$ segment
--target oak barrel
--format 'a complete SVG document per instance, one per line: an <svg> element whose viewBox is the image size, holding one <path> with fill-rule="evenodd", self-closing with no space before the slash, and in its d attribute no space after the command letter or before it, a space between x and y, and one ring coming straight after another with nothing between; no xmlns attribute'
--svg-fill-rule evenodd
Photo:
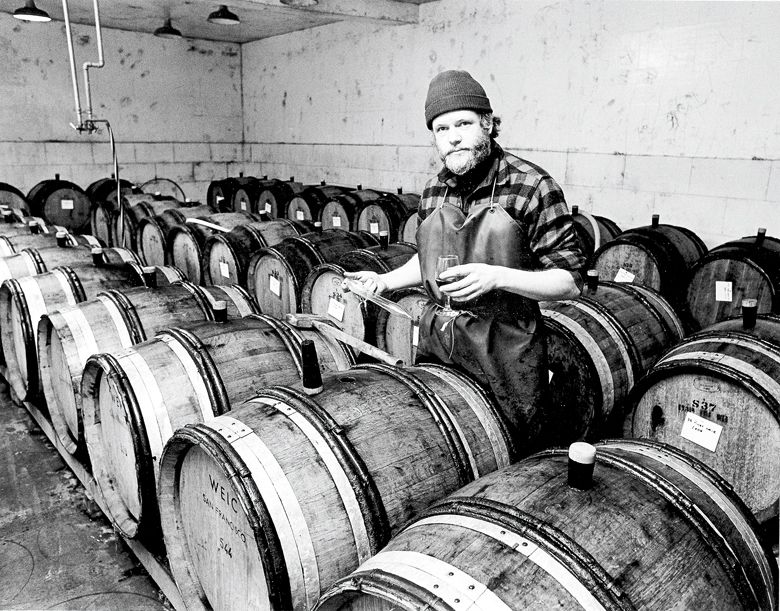
<svg viewBox="0 0 780 611"><path fill-rule="evenodd" d="M780 346L777 339L769 342L756 334L739 331L704 330L687 338L665 354L633 388L630 398L631 410L625 421L625 436L649 438L675 446L705 463L727 480L761 521L777 517L780 494L780 463L777 458L780 445Z"/></svg>
<svg viewBox="0 0 780 611"><path fill-rule="evenodd" d="M571 214L574 228L578 236L583 252L588 259L592 256L594 252L620 234L621 230L615 222L605 217L581 211L577 205L571 206Z"/></svg>
<svg viewBox="0 0 780 611"><path fill-rule="evenodd" d="M623 232L594 252L590 266L599 271L601 278L620 282L640 284L657 290L676 308L686 322L685 301L686 281L687 275L692 266L707 252L706 246L694 232L684 227L658 223L655 215L652 225L630 229Z"/></svg>
<svg viewBox="0 0 780 611"><path fill-rule="evenodd" d="M294 177L290 177L289 181L276 180L272 181L262 187L258 197L258 209L264 211L272 218L287 218L287 208L289 203L296 194L302 191L305 186L299 182L295 182Z"/></svg>
<svg viewBox="0 0 780 611"><path fill-rule="evenodd" d="M382 309L378 311L376 320L374 344L382 350L396 356L414 355L419 341L419 320L430 299L422 287L413 287L392 292L387 297L407 312L412 317L411 321L405 320L401 317L393 315Z"/></svg>
<svg viewBox="0 0 780 611"><path fill-rule="evenodd" d="M207 205L198 205L164 210L159 215L142 217L139 221L137 232L137 251L142 260L148 265L165 265L167 261L166 248L168 235L173 227L184 225L188 218L199 217L210 214L214 211Z"/></svg>
<svg viewBox="0 0 780 611"><path fill-rule="evenodd" d="M58 174L55 179L44 180L35 185L27 194L27 198L31 215L41 217L51 224L63 226L75 233L89 233L91 202L83 189L74 183L60 179Z"/></svg>
<svg viewBox="0 0 780 611"><path fill-rule="evenodd" d="M506 430L494 405L478 387L452 369L424 366L400 369L384 365L366 365L323 377L324 392L312 397L290 387L269 387L232 412L205 423L180 428L169 440L161 459L159 493L163 533L173 573L188 609L311 609L325 588L377 552L399 529L429 505L473 479L509 464L512 453Z"/></svg>
<svg viewBox="0 0 780 611"><path fill-rule="evenodd" d="M227 232L238 226L259 221L260 217L254 214L244 212L213 213L206 216L188 218L185 223L173 226L168 233L166 241L166 258L170 263L183 271L188 279L195 283L201 283L203 279L203 254L207 238L219 232Z"/></svg>
<svg viewBox="0 0 780 611"><path fill-rule="evenodd" d="M349 251L337 259L336 263L326 263L318 266L309 273L304 283L301 295L301 312L326 316L333 324L354 337L375 345L376 337L376 322L379 308L374 303L363 301L352 293L343 291L341 287L345 272L364 270L386 273L401 266L416 254L417 250L414 245L403 243L393 243L384 248L377 246Z"/></svg>
<svg viewBox="0 0 780 611"><path fill-rule="evenodd" d="M42 317L38 327L39 372L53 427L66 451L73 453L84 443L81 402L81 378L86 361L93 354L116 351L145 341L167 327L185 325L192 322L215 319L212 309L213 297L200 287L187 282L180 281L169 285L110 290L99 294L92 300L61 308ZM220 296L226 307L226 315L230 318L239 318L255 310L248 294L222 292Z"/></svg>
<svg viewBox="0 0 780 611"><path fill-rule="evenodd" d="M228 177L224 179L211 181L207 189L207 195L206 199L207 203L212 210L219 212L226 212L233 211L232 203L234 194L238 186L236 178Z"/></svg>
<svg viewBox="0 0 780 611"><path fill-rule="evenodd" d="M156 196L143 194L130 194L125 197L126 203L114 212L112 218L112 236L113 244L129 248L137 252L138 246L138 237L137 233L140 220L145 217L150 217L160 214L165 210L183 207L185 202L169 197Z"/></svg>
<svg viewBox="0 0 780 611"><path fill-rule="evenodd" d="M255 177L242 175L233 179L235 184L235 190L232 197L232 206L230 211L239 212L254 213L258 213L258 201L261 185L268 183L267 178L263 181Z"/></svg>
<svg viewBox="0 0 780 611"><path fill-rule="evenodd" d="M38 233L23 233L11 236L0 236L0 256L7 256L18 253L26 249L51 248L59 245L57 234L62 234L62 231L57 231L52 228L48 228L46 232ZM70 246L101 247L104 245L101 241L94 237L89 235L79 235L67 234L64 237L65 245Z"/></svg>
<svg viewBox="0 0 780 611"><path fill-rule="evenodd" d="M739 314L742 300L748 298L756 299L759 313L780 313L780 239L765 236L762 231L756 236L750 236L725 243L714 248L695 264L690 271L686 293L687 305L696 328L703 328L719 321Z"/></svg>
<svg viewBox="0 0 780 611"><path fill-rule="evenodd" d="M370 202L378 200L383 194L378 191L370 189L364 189L359 184L356 189L347 193L336 195L329 199L322 208L319 218L323 229L341 229L351 231L357 230L357 221L360 211ZM377 231L372 233L379 234L378 227Z"/></svg>
<svg viewBox="0 0 780 611"><path fill-rule="evenodd" d="M567 444L581 438L598 439L616 425L619 432L623 417L624 403L632 387L666 350L681 340L684 334L680 320L668 302L655 291L647 287L604 281L595 288L587 287L579 299L540 303L546 329L550 378L550 399L543 426L551 435L550 444Z"/></svg>
<svg viewBox="0 0 780 611"><path fill-rule="evenodd" d="M329 200L334 197L348 192L352 190L345 187L323 184L319 185L307 185L292 197L287 204L286 217L291 220L298 221L319 221L322 209Z"/></svg>
<svg viewBox="0 0 780 611"><path fill-rule="evenodd" d="M339 580L321 599L316 611L355 610L456 610L510 611L527 609L654 610L680 609L721 611L777 609L775 561L760 544L756 523L745 506L722 479L694 459L667 446L641 441L616 440L598 444L592 488L583 491L568 486L566 450L548 450L477 480L426 510L375 556L355 571Z"/></svg>
<svg viewBox="0 0 780 611"><path fill-rule="evenodd" d="M297 330L282 321L261 315L251 315L242 319L219 323L198 323L162 331L153 339L124 350L90 357L85 367L82 382L82 402L86 441L95 476L107 505L109 518L124 535L134 538L141 529L159 529L155 491L160 456L165 442L179 427L212 419L251 397L268 385L292 383L301 373L301 341L311 338L317 347L321 367L326 370L346 369L355 361L348 348L312 330Z"/></svg>
<svg viewBox="0 0 780 611"><path fill-rule="evenodd" d="M403 241L416 244L416 234L419 223L419 216L417 212L415 212L406 219L403 224L400 236L400 241Z"/></svg>
<svg viewBox="0 0 780 611"><path fill-rule="evenodd" d="M71 305L93 298L101 291L112 288L135 286L142 283L142 273L134 253L121 249L105 249L96 257L101 257L99 265L82 266L78 268L60 267L43 274L15 279L6 280L0 288L0 336L6 370L6 379L19 400L31 400L39 396L39 384L37 350L37 326L42 315L66 305Z"/></svg>
<svg viewBox="0 0 780 611"><path fill-rule="evenodd" d="M146 181L140 185L140 189L145 193L153 194L154 196L175 199L179 201L186 201L187 197L184 191L178 183L173 180L168 178L155 176L155 177Z"/></svg>
<svg viewBox="0 0 780 611"><path fill-rule="evenodd" d="M262 248L275 245L286 238L304 234L312 229L306 224L286 219L278 219L269 221L253 222L235 227L228 232L216 233L208 237L204 245L202 267L204 284L238 284L246 287L248 263L252 255Z"/></svg>
<svg viewBox="0 0 780 611"><path fill-rule="evenodd" d="M103 178L90 184L86 189L86 193L91 202L90 215L90 233L101 240L108 246L113 246L113 239L111 221L114 213L118 208L120 203L127 195L140 193L140 189L127 180L120 179L119 184L120 192L117 196L117 181L113 178Z"/></svg>
<svg viewBox="0 0 780 611"><path fill-rule="evenodd" d="M0 206L6 206L11 209L19 210L24 214L29 214L29 204L24 194L17 188L5 182L0 182Z"/></svg>
<svg viewBox="0 0 780 611"><path fill-rule="evenodd" d="M296 237L288 238L273 246L259 250L250 259L247 277L247 288L257 301L262 312L281 318L286 314L300 311L302 290L308 274L318 265L335 261L345 253L355 249L378 245L378 239L365 232L348 232L336 229L319 232L310 232Z"/></svg>
<svg viewBox="0 0 780 611"><path fill-rule="evenodd" d="M396 194L386 194L376 200L368 202L359 210L355 227L356 230L363 230L378 235L383 231L387 231L391 242L398 242L405 241L403 231L405 224L410 217L416 213L420 200L420 194L405 194L400 192Z"/></svg>
<svg viewBox="0 0 780 611"><path fill-rule="evenodd" d="M0 283L10 278L18 278L37 275L48 271L58 266L78 267L92 264L92 248L98 245L92 241L92 236L79 236L67 235L62 241L58 240L57 244L52 244L43 248L26 248L17 253L0 257Z"/></svg>

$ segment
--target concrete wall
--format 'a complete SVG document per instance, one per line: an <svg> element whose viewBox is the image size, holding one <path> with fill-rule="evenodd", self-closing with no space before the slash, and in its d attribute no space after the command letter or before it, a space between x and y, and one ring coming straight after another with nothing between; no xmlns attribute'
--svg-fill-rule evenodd
<svg viewBox="0 0 780 611"><path fill-rule="evenodd" d="M711 246L766 226L770 234L780 235L780 91L775 82L780 70L780 4L771 2L640 2L621 0L554 2L531 0L443 0L421 6L421 24L410 26L333 25L247 44L242 49L247 173L340 183L420 191L428 175L438 167L423 120L423 103L429 79L441 69L466 68L483 83L505 127L499 141L505 147L545 167L563 185L569 203L615 220L623 229L649 223L651 214L660 213L662 221L692 228Z"/></svg>
<svg viewBox="0 0 780 611"><path fill-rule="evenodd" d="M103 29L105 68L90 70L95 118L109 119L116 138L121 177L141 184L157 176L173 179L191 199L204 199L209 181L235 173L236 162L243 161L240 46L201 41L159 39L150 35ZM81 136L68 126L76 117L64 23L24 24L4 14L0 20L0 57L3 67L0 83L0 182L10 183L25 192L42 180L54 177L54 173L83 187L113 172L111 149L107 132ZM82 63L98 60L93 27L73 26L78 79L82 81ZM86 109L84 90L80 100Z"/></svg>

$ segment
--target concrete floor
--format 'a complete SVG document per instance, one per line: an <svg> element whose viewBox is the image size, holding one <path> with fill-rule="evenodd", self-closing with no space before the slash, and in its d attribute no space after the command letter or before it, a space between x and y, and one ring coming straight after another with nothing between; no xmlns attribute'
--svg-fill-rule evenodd
<svg viewBox="0 0 780 611"><path fill-rule="evenodd" d="M0 609L41 609L160 610L173 608L106 519L27 411L11 402L6 389L0 390Z"/></svg>

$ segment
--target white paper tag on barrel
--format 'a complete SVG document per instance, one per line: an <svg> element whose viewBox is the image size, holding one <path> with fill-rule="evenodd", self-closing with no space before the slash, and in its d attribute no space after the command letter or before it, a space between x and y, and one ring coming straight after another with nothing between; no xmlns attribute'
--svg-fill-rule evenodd
<svg viewBox="0 0 780 611"><path fill-rule="evenodd" d="M74 209L74 200L70 199L65 199L61 200L61 209L64 210L70 210Z"/></svg>
<svg viewBox="0 0 780 611"><path fill-rule="evenodd" d="M215 200L217 204L220 204L225 198L221 195L216 195Z"/></svg>
<svg viewBox="0 0 780 611"><path fill-rule="evenodd" d="M242 211L246 211L247 209L247 202L243 200L241 201L240 202L240 207Z"/></svg>
<svg viewBox="0 0 780 611"><path fill-rule="evenodd" d="M270 202L271 201L266 201L265 204L264 209L265 211L269 216L272 212L272 206Z"/></svg>
<svg viewBox="0 0 780 611"><path fill-rule="evenodd" d="M711 421L689 412L686 415L680 435L684 438L713 452L715 452L723 427Z"/></svg>
<svg viewBox="0 0 780 611"><path fill-rule="evenodd" d="M379 234L379 223L377 222L373 222L369 224L370 232L372 234Z"/></svg>
<svg viewBox="0 0 780 611"><path fill-rule="evenodd" d="M193 218L189 218L185 221L189 224L195 224L203 226L216 231L224 232L228 232L231 230L216 224L205 221L201 219Z"/></svg>
<svg viewBox="0 0 780 611"><path fill-rule="evenodd" d="M345 304L339 300L331 298L329 301L327 312L328 315L336 319L337 321L342 322L344 317L345 309Z"/></svg>
<svg viewBox="0 0 780 611"><path fill-rule="evenodd" d="M715 300L719 302L727 302L731 303L733 299L732 294L732 282L728 281L715 281Z"/></svg>
<svg viewBox="0 0 780 611"><path fill-rule="evenodd" d="M281 297L281 285L279 279L272 275L269 275L269 289L272 293L278 297Z"/></svg>
<svg viewBox="0 0 780 611"><path fill-rule="evenodd" d="M223 278L230 278L230 273L228 263L225 261L220 261L219 264L220 273Z"/></svg>
<svg viewBox="0 0 780 611"><path fill-rule="evenodd" d="M341 218L337 216L333 216L332 219L332 224L334 228L338 228L341 227Z"/></svg>
<svg viewBox="0 0 780 611"><path fill-rule="evenodd" d="M305 220L304 219L304 214L303 210L297 209L295 215L296 213L296 220L301 221Z"/></svg>
<svg viewBox="0 0 780 611"><path fill-rule="evenodd" d="M417 347L419 343L419 325L413 325L412 328L412 346Z"/></svg>
<svg viewBox="0 0 780 611"><path fill-rule="evenodd" d="M614 278L615 283L616 282L631 283L635 279L635 275L628 271L622 268L620 268L616 274Z"/></svg>

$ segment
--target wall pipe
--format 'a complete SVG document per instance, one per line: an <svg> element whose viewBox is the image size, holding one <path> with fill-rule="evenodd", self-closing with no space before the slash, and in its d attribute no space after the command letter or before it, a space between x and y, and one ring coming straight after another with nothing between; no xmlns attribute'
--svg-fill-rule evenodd
<svg viewBox="0 0 780 611"><path fill-rule="evenodd" d="M92 121L93 117L92 99L89 78L89 68L101 68L105 65L103 53L103 49L101 28L99 14L98 0L93 0L95 22L96 34L96 42L98 50L98 62L85 62L83 65L85 90L87 109L87 121ZM67 0L63 0L66 4Z"/></svg>
<svg viewBox="0 0 780 611"><path fill-rule="evenodd" d="M72 34L70 24L68 5L67 0L63 0L62 4L67 38L70 64L71 75L75 104L75 108L77 116L77 124L70 124L75 130L80 131L84 129L82 117L82 111L76 71L75 59Z"/></svg>

